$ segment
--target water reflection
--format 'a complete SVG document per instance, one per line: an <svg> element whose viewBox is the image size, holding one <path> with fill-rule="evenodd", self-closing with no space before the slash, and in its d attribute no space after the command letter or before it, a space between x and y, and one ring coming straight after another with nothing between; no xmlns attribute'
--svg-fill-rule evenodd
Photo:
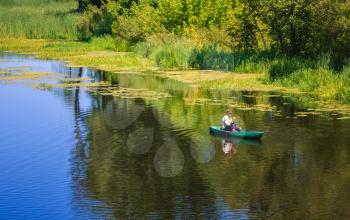
<svg viewBox="0 0 350 220"><path fill-rule="evenodd" d="M6 104L0 109L6 113L0 120L8 123L0 123L3 135L0 141L3 158L0 168L6 172L7 168L2 165L28 153L16 150L21 148L21 139L33 145L47 136L54 134L43 151L38 151L23 162L26 168L42 159L41 154L52 150L56 142L61 143L59 150L70 149L69 162L58 167L51 167L47 160L41 167L48 166L48 172L41 173L37 181L47 181L51 176L56 181L63 178L69 184L55 187L70 193L67 218L93 219L98 218L121 219L166 218L202 219L235 218L247 219L251 218L302 219L327 219L340 216L345 218L349 217L350 192L349 188L350 126L348 122L313 116L303 120L285 119L265 110L235 109L235 115L245 122L245 128L267 131L262 142L238 139L225 139L209 136L208 125L217 124L225 110L236 102L241 106L260 105L264 108L268 105L274 105L277 111L281 110L281 115L292 115L298 108L298 103L283 105L287 98L279 97L267 97L259 93L230 91L203 91L157 78L128 75L116 75L80 68L67 68L62 62L36 61L18 56L17 66L24 64L36 69L44 68L50 71L61 72L67 77L92 77L95 81L108 80L116 87L142 88L169 93L174 96L166 99L148 100L140 98L126 99L89 92L76 85L34 93L39 98L50 97L53 101L63 100L60 110L72 116L59 118L53 123L43 124L41 129L50 131L54 127L63 126L65 132L27 135L21 129L30 130L37 121L28 116L22 121L21 128L11 130L13 134L5 136L10 120L25 115L35 115L25 103L18 102L15 109L8 109ZM8 183L0 179L1 190L0 203L6 210L0 208L0 218L11 210L7 204L10 199L5 192L10 191L21 199L26 199L26 195L17 193L22 184ZM22 95L16 86L0 87L2 94ZM39 192L47 190L46 186L27 181L29 190L40 186ZM51 201L55 205L68 204L66 199ZM49 218L57 218L51 211L40 213ZM35 175L34 171L24 173L15 168L24 177ZM70 169L69 176L58 176L66 168ZM72 123L72 132L68 129L70 124L61 124L64 119ZM50 161L56 160L53 153L45 156ZM10 150L4 147L14 138ZM29 212L25 218L31 219L36 217ZM15 210L19 213L24 209L18 205ZM13 151L17 157L5 157ZM44 103L35 103L45 108L50 107Z"/></svg>
<svg viewBox="0 0 350 220"><path fill-rule="evenodd" d="M138 129L129 134L127 140L127 145L129 149L130 152L136 154L144 154L148 152L152 146L154 137L154 132L153 128L138 128Z"/></svg>
<svg viewBox="0 0 350 220"><path fill-rule="evenodd" d="M167 137L167 139L165 143L160 147L158 149L154 157L154 168L161 177L173 177L177 176L183 171L184 163L184 157L183 153L180 149L175 141L171 137Z"/></svg>
<svg viewBox="0 0 350 220"><path fill-rule="evenodd" d="M115 129L126 129L136 121L144 109L142 104L137 102L133 99L122 99L116 98L112 100L104 107L104 115L106 123L112 128Z"/></svg>
<svg viewBox="0 0 350 220"><path fill-rule="evenodd" d="M222 149L227 158L232 159L233 157L236 153L236 147L232 141L228 139L222 139Z"/></svg>
<svg viewBox="0 0 350 220"><path fill-rule="evenodd" d="M210 139L205 136L200 136L202 137L193 137L191 144L191 154L193 159L198 163L207 163L209 162L214 158L215 154L215 144Z"/></svg>

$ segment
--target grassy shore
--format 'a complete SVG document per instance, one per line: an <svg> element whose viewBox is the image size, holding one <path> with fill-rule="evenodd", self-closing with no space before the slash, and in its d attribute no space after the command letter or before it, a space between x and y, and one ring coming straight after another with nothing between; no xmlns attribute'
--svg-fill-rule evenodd
<svg viewBox="0 0 350 220"><path fill-rule="evenodd" d="M203 86L208 86L211 88L239 88L243 87L255 90L255 88L261 89L261 85L266 85L266 89L279 87L291 88L305 92L314 94L325 100L335 100L346 103L350 103L350 66L346 66L342 69L337 71L333 69L329 55L324 54L317 57L294 57L273 53L268 51L264 52L234 52L214 44L201 47L197 47L190 39L175 37L168 35L160 40L152 38L146 42L137 44L134 49L139 54L155 63L162 68L170 68L187 69L194 68L198 69L217 70L231 73L236 80L234 81L223 79L221 74L217 76L217 80L213 83L204 82ZM233 73L240 73L247 76L239 76ZM246 79L241 81L237 79ZM184 77L178 77L179 79Z"/></svg>
<svg viewBox="0 0 350 220"><path fill-rule="evenodd" d="M179 68L167 69L159 66L156 61L132 52L119 52L113 51L114 42L106 38L96 38L89 42L59 40L4 38L0 38L0 51L13 51L21 53L27 53L36 54L39 58L63 60L74 66L85 66L112 72L135 72L151 74L155 74L158 76L175 80L205 88L224 90L274 91L290 92L297 93L305 92L319 97L319 99L331 101L339 101L343 103L349 102L350 92L350 68L345 68L342 72L337 74L325 67L317 67L313 68L309 67L297 68L290 74L285 77L278 78L272 81L271 74L267 71L248 73L243 71L235 72L230 72L218 70L209 70L177 69ZM291 60L288 65L294 65L293 69L299 62ZM277 69L287 64L281 63ZM288 67L280 71L288 71ZM273 69L275 64L269 64Z"/></svg>
<svg viewBox="0 0 350 220"><path fill-rule="evenodd" d="M11 51L21 53L36 54L39 58L48 59L54 59L66 61L72 66L85 66L112 72L137 72L141 73L154 74L158 76L163 77L206 88L241 90L253 90L266 91L287 90L280 86L268 85L266 82L266 75L262 74L251 74L231 73L213 70L165 70L161 68L155 63L132 52L117 52L110 50L112 45L108 44L108 40L102 39L95 39L90 42L69 41L57 40L5 38L0 38L0 51Z"/></svg>

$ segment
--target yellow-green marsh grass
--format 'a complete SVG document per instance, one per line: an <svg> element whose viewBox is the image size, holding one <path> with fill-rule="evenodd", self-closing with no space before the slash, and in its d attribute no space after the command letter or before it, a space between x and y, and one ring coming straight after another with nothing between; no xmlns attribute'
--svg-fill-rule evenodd
<svg viewBox="0 0 350 220"><path fill-rule="evenodd" d="M283 87L282 87L265 84L264 85L264 80L266 76L263 74L251 74L229 73L219 73L223 75L219 79L214 76L213 77L201 82L201 86L206 88L215 89L241 90L258 91L283 91L287 89Z"/></svg>
<svg viewBox="0 0 350 220"><path fill-rule="evenodd" d="M88 81L92 80L91 78L87 77L81 77L77 78L63 78L59 80L62 82L66 82L64 83L71 82L75 82Z"/></svg>
<svg viewBox="0 0 350 220"><path fill-rule="evenodd" d="M103 46L99 45L95 45L92 43L75 41L53 40L45 40L41 39L37 40L29 39L0 38L0 51L11 51L28 54L28 53L37 55L37 58L62 60L67 62L72 66L84 66L112 72L127 71L141 71L154 70L158 69L157 67L144 58L137 56L133 53L117 52L105 50Z"/></svg>
<svg viewBox="0 0 350 220"><path fill-rule="evenodd" d="M96 87L94 87L87 89L91 92L93 92L100 95L109 95L117 97L124 98L133 99L140 98L148 100L156 100L158 99L171 97L171 95L165 92L154 91L146 89L142 89L128 88L120 87L106 86L102 88Z"/></svg>
<svg viewBox="0 0 350 220"><path fill-rule="evenodd" d="M56 76L56 73L44 72L24 72L26 73L22 73L6 76L2 76L1 75L0 80L6 81L23 80L33 80L45 78L52 78Z"/></svg>
<svg viewBox="0 0 350 220"><path fill-rule="evenodd" d="M350 117L339 117L341 118L337 118L337 120L350 120Z"/></svg>
<svg viewBox="0 0 350 220"><path fill-rule="evenodd" d="M158 67L147 59L140 57L133 53L107 51L102 48L90 43L74 41L50 40L15 39L11 38L3 39L0 38L0 51L11 51L36 54L39 58L63 60L69 62L69 65L76 66L85 66L102 70L114 72L143 72L156 71L156 75L190 84L195 84L203 87L215 89L249 90L262 91L268 91L281 90L286 88L263 84L263 80L266 76L262 74L246 74L230 73L218 71L196 70L174 71L160 71Z"/></svg>

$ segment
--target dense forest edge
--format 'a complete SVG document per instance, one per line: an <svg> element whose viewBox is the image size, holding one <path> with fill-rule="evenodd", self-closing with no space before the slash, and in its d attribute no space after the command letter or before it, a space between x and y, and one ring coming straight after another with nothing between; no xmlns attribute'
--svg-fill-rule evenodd
<svg viewBox="0 0 350 220"><path fill-rule="evenodd" d="M47 58L58 58L59 54L69 59L73 53L86 53L90 51L107 50L125 53L121 62L113 63L115 59L104 61L106 65L123 66L136 66L147 69L154 69L153 65L165 70L173 69L188 70L196 69L226 71L224 72L259 74L259 83L281 87L290 87L316 94L323 98L343 102L350 102L350 1L344 0L228 0L85 0L2 0L0 4L0 50L25 50L27 41L23 39L46 39L46 43L38 43L31 45L32 50L45 50ZM223 87L229 87L232 80L222 80ZM91 56L86 62L103 62ZM238 83L231 83L233 88ZM17 48L12 44L18 44Z"/></svg>

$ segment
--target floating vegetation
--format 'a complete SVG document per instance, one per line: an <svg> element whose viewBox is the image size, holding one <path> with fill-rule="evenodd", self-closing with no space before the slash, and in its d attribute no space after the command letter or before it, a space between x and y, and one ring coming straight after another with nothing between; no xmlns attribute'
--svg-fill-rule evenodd
<svg viewBox="0 0 350 220"><path fill-rule="evenodd" d="M5 76L0 76L0 80L33 80L45 78L50 78L54 77L56 73L44 72L25 72L27 73L22 73L13 75Z"/></svg>
<svg viewBox="0 0 350 220"><path fill-rule="evenodd" d="M17 66L13 67L5 67L1 68L0 66L0 73L7 74L11 74L25 72L25 71L30 72L31 68L30 66Z"/></svg>
<svg viewBox="0 0 350 220"><path fill-rule="evenodd" d="M108 86L111 84L107 82L102 82L102 81L100 82L86 82L72 83L68 83L52 84L48 84L54 87L75 87L79 86L80 87L99 87Z"/></svg>
<svg viewBox="0 0 350 220"><path fill-rule="evenodd" d="M185 103L185 104L190 105L196 105L203 104L210 101L210 99L206 98L186 98L184 97L183 99Z"/></svg>
<svg viewBox="0 0 350 220"><path fill-rule="evenodd" d="M89 88L89 91L94 92L100 95L110 95L116 97L131 99L141 98L144 99L155 99L166 98L171 97L171 95L167 93L154 91L145 89L127 88L119 87L115 87L111 86L111 87L106 86L105 88Z"/></svg>
<svg viewBox="0 0 350 220"><path fill-rule="evenodd" d="M222 103L212 102L210 102L209 105L215 105L219 106L224 105Z"/></svg>
<svg viewBox="0 0 350 220"><path fill-rule="evenodd" d="M60 81L67 82L76 82L85 81L89 81L93 80L89 77L80 77L76 78L66 78L60 79Z"/></svg>
<svg viewBox="0 0 350 220"><path fill-rule="evenodd" d="M246 111L253 110L253 108L249 107L238 107L236 108L237 110Z"/></svg>
<svg viewBox="0 0 350 220"><path fill-rule="evenodd" d="M165 71L159 72L162 77L164 77L177 80L182 82L189 83L198 83L206 81L222 79L227 79L232 78L232 74L228 73L224 73L219 71L207 70L188 70L184 71Z"/></svg>
<svg viewBox="0 0 350 220"><path fill-rule="evenodd" d="M32 83L29 85L33 87L32 88L43 90L50 90L54 87L52 85L45 83Z"/></svg>
<svg viewBox="0 0 350 220"><path fill-rule="evenodd" d="M322 113L316 112L297 112L294 114L298 116L303 115L319 115Z"/></svg>
<svg viewBox="0 0 350 220"><path fill-rule="evenodd" d="M12 59L8 60L4 59L0 59L0 63L4 63L15 62L21 62L18 60L14 60Z"/></svg>
<svg viewBox="0 0 350 220"><path fill-rule="evenodd" d="M41 89L50 89L56 87L67 88L65 89L69 90L69 88L78 87L89 87L87 88L94 87L104 87L110 85L109 83L103 82L92 82L90 83L59 83L61 84L53 83L29 83L25 84L28 85L34 88Z"/></svg>
<svg viewBox="0 0 350 220"><path fill-rule="evenodd" d="M281 95L274 95L270 94L268 95L263 95L261 96L270 98L271 96L271 98L274 97L281 97Z"/></svg>
<svg viewBox="0 0 350 220"><path fill-rule="evenodd" d="M338 120L350 120L350 117L340 117L338 118L336 119Z"/></svg>
<svg viewBox="0 0 350 220"><path fill-rule="evenodd" d="M243 97L252 98L257 98L257 96L253 95L243 95Z"/></svg>

